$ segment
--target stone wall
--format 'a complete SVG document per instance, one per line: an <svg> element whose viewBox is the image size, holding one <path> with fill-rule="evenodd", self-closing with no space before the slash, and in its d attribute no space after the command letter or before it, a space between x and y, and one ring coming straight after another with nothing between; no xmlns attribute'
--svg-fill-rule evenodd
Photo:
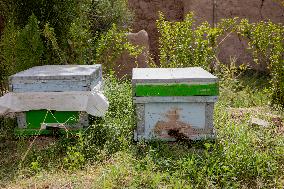
<svg viewBox="0 0 284 189"><path fill-rule="evenodd" d="M158 56L158 37L159 35L156 26L156 21L158 18L158 12L160 11L164 13L165 17L169 20L174 21L183 20L184 11L183 10L183 1L181 0L129 0L129 4L130 8L134 10L135 16L135 22L133 26L134 32L137 32L144 29L148 33L149 37L150 45L150 51L153 56L154 61L158 62L157 61L158 59L157 54Z"/></svg>
<svg viewBox="0 0 284 189"><path fill-rule="evenodd" d="M270 20L276 23L284 23L284 7L278 0L129 0L129 6L133 9L136 16L133 28L137 31L144 29L148 32L150 43L150 51L154 56L154 60L158 62L158 34L155 23L157 19L158 11L162 11L165 15L167 19L174 21L181 21L187 13L191 11L195 13L197 24L207 20L211 24L218 22L223 18L234 18L232 17L247 18L251 22L256 22L262 20ZM220 50L219 57L220 61L226 63L230 62L230 57L236 57L238 63L251 63L252 59L250 55L247 51L247 42L235 35L231 35L220 46ZM263 70L266 65L252 65L256 69Z"/></svg>

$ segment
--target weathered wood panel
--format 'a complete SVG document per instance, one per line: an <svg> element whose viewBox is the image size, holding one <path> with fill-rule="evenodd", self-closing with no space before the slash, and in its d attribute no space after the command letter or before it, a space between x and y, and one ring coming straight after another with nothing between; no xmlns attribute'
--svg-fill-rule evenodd
<svg viewBox="0 0 284 189"><path fill-rule="evenodd" d="M102 80L98 78L98 79L91 81L86 80L81 81L67 80L38 80L33 82L35 83L30 82L24 83L18 83L10 85L10 90L14 92L53 92L74 91L91 91L93 87L101 81Z"/></svg>

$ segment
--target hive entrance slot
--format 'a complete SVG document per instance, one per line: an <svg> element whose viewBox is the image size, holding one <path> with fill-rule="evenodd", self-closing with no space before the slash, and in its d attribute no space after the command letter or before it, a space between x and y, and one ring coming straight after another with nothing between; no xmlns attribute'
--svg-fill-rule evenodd
<svg viewBox="0 0 284 189"><path fill-rule="evenodd" d="M61 129L65 129L66 128L64 124L56 123L42 123L41 125L41 129L54 128L52 129L56 128Z"/></svg>

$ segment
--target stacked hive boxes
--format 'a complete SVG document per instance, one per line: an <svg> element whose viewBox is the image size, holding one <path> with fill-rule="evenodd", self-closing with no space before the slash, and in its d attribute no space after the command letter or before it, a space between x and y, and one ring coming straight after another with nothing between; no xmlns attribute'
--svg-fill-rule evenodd
<svg viewBox="0 0 284 189"><path fill-rule="evenodd" d="M44 66L34 67L30 69L20 72L10 77L10 91L16 94L22 94L43 95L42 104L48 105L44 96L48 97L48 94L59 94L60 99L49 99L51 103L57 102L60 104L52 106L57 106L61 109L64 109L64 106L72 107L73 106L67 103L73 103L75 108L71 111L61 111L41 109L33 110L17 113L17 119L19 127L16 131L16 134L30 135L39 134L48 134L52 132L49 127L74 130L81 128L88 125L88 114L85 112L76 110L76 99L72 102L67 100L61 92L70 92L75 94L73 98L78 98L79 102L81 93L90 92L92 89L101 85L102 77L101 65L48 65ZM26 99L21 99L19 98L19 103L22 103ZM40 102L37 98L37 103L41 106Z"/></svg>
<svg viewBox="0 0 284 189"><path fill-rule="evenodd" d="M135 140L146 139L146 140L155 138L169 141L173 141L179 139L189 139L193 140L214 137L213 120L213 116L214 104L217 100L218 90L218 78L199 67L193 67L191 68L137 68L133 69L133 76L132 80L133 88L134 102L136 106L137 120L137 127L134 133Z"/></svg>

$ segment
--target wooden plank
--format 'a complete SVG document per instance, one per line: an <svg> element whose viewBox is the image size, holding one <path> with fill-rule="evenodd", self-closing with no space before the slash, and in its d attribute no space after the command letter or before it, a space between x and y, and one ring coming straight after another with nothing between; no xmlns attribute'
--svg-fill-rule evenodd
<svg viewBox="0 0 284 189"><path fill-rule="evenodd" d="M27 136L44 135L50 135L54 134L54 131L53 130L37 129L24 129L16 128L14 131L15 135L20 136ZM63 129L59 129L59 133L62 134L66 134L70 133L74 134L84 131L84 129L69 129L67 130Z"/></svg>
<svg viewBox="0 0 284 189"><path fill-rule="evenodd" d="M213 129L214 113L214 102L207 102L205 108L205 128L209 129L209 128Z"/></svg>
<svg viewBox="0 0 284 189"><path fill-rule="evenodd" d="M188 140L198 140L208 138L214 138L215 135L213 125L213 115L214 103L184 103L182 102L154 103L146 103L142 112L140 107L144 104L137 104L139 105L137 112L140 118L143 114L144 116L137 123L137 127L134 136L135 140L139 140L144 139L148 140L153 139L159 139L167 141L173 141L178 140L182 138Z"/></svg>
<svg viewBox="0 0 284 189"><path fill-rule="evenodd" d="M101 82L101 79L95 79L97 80L89 81L82 81L56 80L36 81L33 82L35 83L27 83L13 84L12 87L12 91L15 92L54 92L73 91L91 91L94 86Z"/></svg>
<svg viewBox="0 0 284 189"><path fill-rule="evenodd" d="M16 115L18 127L22 129L27 128L26 115L24 112L18 112L20 113L16 113Z"/></svg>

